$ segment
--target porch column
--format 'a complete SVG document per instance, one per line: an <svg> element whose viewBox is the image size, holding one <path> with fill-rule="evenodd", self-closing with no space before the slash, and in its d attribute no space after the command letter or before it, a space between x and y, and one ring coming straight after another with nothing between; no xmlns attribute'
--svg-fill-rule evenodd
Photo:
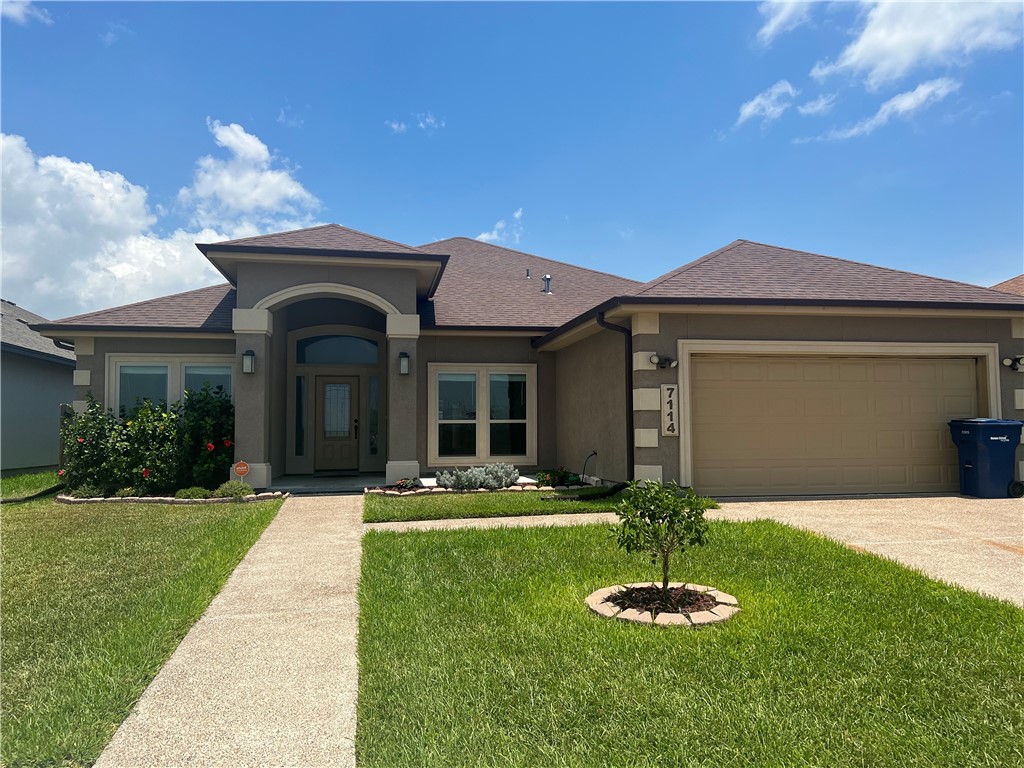
<svg viewBox="0 0 1024 768"><path fill-rule="evenodd" d="M268 487L273 476L270 460L269 445L270 400L270 345L273 323L270 310L234 309L233 314L233 329L236 337L237 375L233 384L235 408L234 462L243 461L249 464L250 473L242 479L257 489ZM255 372L250 374L242 373L242 356L249 351L255 353ZM232 472L232 479L237 479Z"/></svg>
<svg viewBox="0 0 1024 768"><path fill-rule="evenodd" d="M420 428L417 418L417 345L420 331L418 314L401 315L389 314L387 318L388 436L386 474L386 481L389 485L402 478L418 478L420 470L417 454L417 435ZM400 360L403 353L409 356L409 372L405 374L400 373Z"/></svg>

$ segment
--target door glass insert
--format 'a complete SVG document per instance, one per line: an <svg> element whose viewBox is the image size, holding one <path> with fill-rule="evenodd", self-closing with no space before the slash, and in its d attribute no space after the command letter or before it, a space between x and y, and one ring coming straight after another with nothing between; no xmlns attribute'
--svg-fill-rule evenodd
<svg viewBox="0 0 1024 768"><path fill-rule="evenodd" d="M323 385L323 392L324 438L349 438L351 434L351 385L347 383L328 383Z"/></svg>

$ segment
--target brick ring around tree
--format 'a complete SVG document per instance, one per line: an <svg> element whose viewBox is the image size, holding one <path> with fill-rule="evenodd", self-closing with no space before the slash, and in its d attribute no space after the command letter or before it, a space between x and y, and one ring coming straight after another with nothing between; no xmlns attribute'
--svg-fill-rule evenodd
<svg viewBox="0 0 1024 768"><path fill-rule="evenodd" d="M652 617L651 611L641 611L631 608L623 609L608 600L626 589L655 587L659 589L661 585L653 582L640 582L601 588L590 594L585 601L588 608L600 616L638 623L665 626L697 627L726 621L740 611L736 598L712 587L697 584L678 582L669 582L669 590L681 588L702 594L714 599L714 606L691 613L683 613L663 611Z"/></svg>

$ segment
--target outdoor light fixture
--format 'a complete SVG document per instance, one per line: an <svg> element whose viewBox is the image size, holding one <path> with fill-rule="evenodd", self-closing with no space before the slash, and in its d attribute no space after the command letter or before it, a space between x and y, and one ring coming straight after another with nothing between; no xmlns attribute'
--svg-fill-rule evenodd
<svg viewBox="0 0 1024 768"><path fill-rule="evenodd" d="M1004 358L1002 364L1014 371L1020 371L1024 365L1024 355L1016 355L1016 356Z"/></svg>
<svg viewBox="0 0 1024 768"><path fill-rule="evenodd" d="M678 361L666 356L662 357L655 353L650 356L649 360L651 363L661 369L678 367Z"/></svg>
<svg viewBox="0 0 1024 768"><path fill-rule="evenodd" d="M399 375L408 375L410 372L410 355L406 352L401 352L399 355Z"/></svg>
<svg viewBox="0 0 1024 768"><path fill-rule="evenodd" d="M255 371L255 362L256 356L254 350L247 350L242 355L242 372L245 374L253 374Z"/></svg>

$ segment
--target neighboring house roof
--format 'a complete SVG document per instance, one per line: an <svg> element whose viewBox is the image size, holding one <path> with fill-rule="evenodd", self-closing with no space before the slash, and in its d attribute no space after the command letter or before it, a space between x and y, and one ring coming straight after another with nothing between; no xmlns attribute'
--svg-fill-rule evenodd
<svg viewBox="0 0 1024 768"><path fill-rule="evenodd" d="M7 300L0 300L0 346L5 351L46 360L73 367L76 359L74 351L66 346L41 335L28 326L47 322L45 318L28 311Z"/></svg>
<svg viewBox="0 0 1024 768"><path fill-rule="evenodd" d="M1024 295L1024 274L1014 277L990 287L994 290L1020 295Z"/></svg>
<svg viewBox="0 0 1024 768"><path fill-rule="evenodd" d="M649 282L629 296L647 298L739 300L756 304L794 301L883 305L888 304L930 304L975 306L1013 303L1006 295L978 286L831 257L743 240L737 241Z"/></svg>
<svg viewBox="0 0 1024 768"><path fill-rule="evenodd" d="M173 332L232 332L232 311L236 304L236 293L231 285L222 284L127 305L74 316L51 322L44 322L33 325L40 330L117 330L132 331L151 330Z"/></svg>
<svg viewBox="0 0 1024 768"><path fill-rule="evenodd" d="M446 271L430 302L422 303L419 309L424 327L484 328L491 327L546 329L556 327L610 297L637 289L641 284L636 281L463 237L456 237L417 247L419 251L449 255ZM543 292L543 277L546 273L552 276L550 295Z"/></svg>
<svg viewBox="0 0 1024 768"><path fill-rule="evenodd" d="M338 252L403 254L420 255L419 251L413 247L354 230L335 224L327 224L319 226L284 232L238 239L209 244L196 244L205 255L211 250L250 251L259 252L264 249L273 250L308 250Z"/></svg>

